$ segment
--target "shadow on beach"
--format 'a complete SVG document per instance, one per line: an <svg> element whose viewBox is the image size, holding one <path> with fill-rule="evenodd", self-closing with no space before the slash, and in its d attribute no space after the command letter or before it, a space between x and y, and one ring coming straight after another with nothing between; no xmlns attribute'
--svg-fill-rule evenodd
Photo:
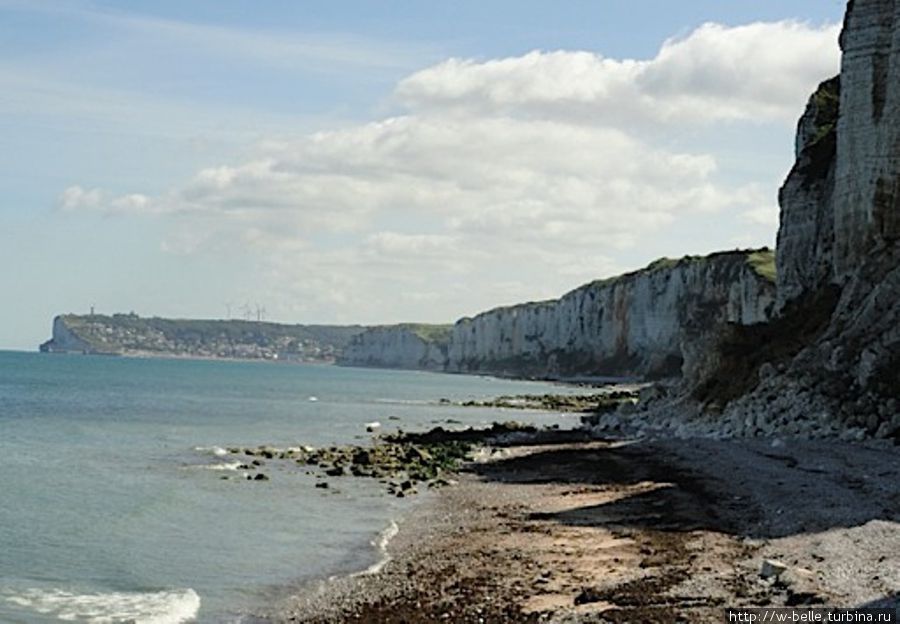
<svg viewBox="0 0 900 624"><path fill-rule="evenodd" d="M534 514L534 518L578 526L616 526L667 531L713 531L746 538L767 539L859 526L874 520L900 523L900 454L888 449L799 440L774 449L767 440L716 441L695 439L544 448L530 454L471 465L469 469L483 479L504 483L585 485L617 488L651 482L660 485L610 502L551 513Z"/></svg>

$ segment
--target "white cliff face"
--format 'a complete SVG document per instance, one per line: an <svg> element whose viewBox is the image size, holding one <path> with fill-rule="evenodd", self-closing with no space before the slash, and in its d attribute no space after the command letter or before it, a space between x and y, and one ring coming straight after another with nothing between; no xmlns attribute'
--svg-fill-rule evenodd
<svg viewBox="0 0 900 624"><path fill-rule="evenodd" d="M688 336L702 335L722 323L754 324L768 320L775 301L775 283L757 273L748 261L747 251L655 263L648 268L629 275L585 285L556 300L500 308L458 321L443 341L426 341L408 326L375 328L355 337L341 359L340 364L523 376L553 377L603 375L617 376L678 375L686 357L682 348Z"/></svg>
<svg viewBox="0 0 900 624"><path fill-rule="evenodd" d="M93 351L93 347L83 340L70 330L62 316L56 316L53 321L52 338L40 346L40 351L55 352L60 352L85 353Z"/></svg>
<svg viewBox="0 0 900 624"><path fill-rule="evenodd" d="M341 357L338 363L349 366L369 366L390 368L432 370L440 371L445 369L447 359L446 344L424 338L407 326L400 325L373 328L353 338Z"/></svg>
<svg viewBox="0 0 900 624"><path fill-rule="evenodd" d="M456 323L449 346L448 370L460 372L485 372L542 376L593 375L657 375L678 374L683 363L682 342L687 334L725 322L751 324L767 320L775 299L774 284L757 274L747 262L747 254L741 252L680 261L673 266L659 266L611 280L586 285L554 301L526 304L493 310Z"/></svg>
<svg viewBox="0 0 900 624"><path fill-rule="evenodd" d="M900 0L850 0L841 38L843 53L837 110L831 110L825 82L811 100L798 129L798 159L781 193L781 219L778 241L779 316L769 325L772 349L742 350L736 358L757 363L758 387L728 404L723 418L741 423L774 422L790 425L795 433L809 429L810 423L836 430L849 430L852 435L900 438L900 148ZM706 379L721 379L724 371L736 369L727 349L717 349Z"/></svg>
<svg viewBox="0 0 900 624"><path fill-rule="evenodd" d="M822 337L794 361L794 369L815 386L815 369L828 369L833 375L849 374L845 395L865 394L879 386L881 392L897 392L893 379L900 354L900 331L895 323L900 316L897 282L900 233L900 0L856 0L850 2L841 38L843 55L833 152L804 148L784 188L799 189L791 180L802 167L820 172L814 186L794 193L783 203L778 255L780 296L809 293L829 282L843 289L828 327L823 329ZM797 225L816 223L833 230L833 246L821 235ZM802 119L797 143L810 145ZM825 267L817 279L802 267ZM828 280L820 279L824 271L830 275Z"/></svg>
<svg viewBox="0 0 900 624"><path fill-rule="evenodd" d="M778 284L778 308L803 295L815 292L834 280L833 254L834 232L834 211L832 199L834 190L835 170L836 127L840 89L840 77L822 83L810 99L807 108L798 125L796 148L796 162L779 193L779 202L781 209L777 248Z"/></svg>
<svg viewBox="0 0 900 624"><path fill-rule="evenodd" d="M900 3L895 0L856 0L849 5L841 40L843 50L841 95L837 139L837 157L834 198L835 238L834 269L838 280L845 281L871 252L900 238Z"/></svg>

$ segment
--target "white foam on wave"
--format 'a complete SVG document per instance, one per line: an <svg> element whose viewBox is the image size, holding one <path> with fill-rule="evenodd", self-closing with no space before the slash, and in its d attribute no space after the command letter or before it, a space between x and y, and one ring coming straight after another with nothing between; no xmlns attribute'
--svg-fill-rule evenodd
<svg viewBox="0 0 900 624"><path fill-rule="evenodd" d="M373 575L378 573L390 562L391 558L388 552L388 547L391 541L399 532L399 527L395 520L391 520L389 525L382 531L378 535L371 543L377 550L380 556L378 561L364 570L351 575L353 577L365 575Z"/></svg>
<svg viewBox="0 0 900 624"><path fill-rule="evenodd" d="M212 446L206 447L200 446L196 446L193 450L203 453L221 457L222 456L228 455L228 451L220 446Z"/></svg>
<svg viewBox="0 0 900 624"><path fill-rule="evenodd" d="M223 463L202 465L198 467L209 470L226 471L235 471L239 469L243 464L239 461L235 461L233 462L229 462Z"/></svg>
<svg viewBox="0 0 900 624"><path fill-rule="evenodd" d="M199 596L192 588L146 593L126 592L80 594L62 590L49 590L31 589L6 597L6 602L44 615L48 615L64 621L92 624L119 624L123 623L146 624L180 624L192 621L198 613L201 601Z"/></svg>

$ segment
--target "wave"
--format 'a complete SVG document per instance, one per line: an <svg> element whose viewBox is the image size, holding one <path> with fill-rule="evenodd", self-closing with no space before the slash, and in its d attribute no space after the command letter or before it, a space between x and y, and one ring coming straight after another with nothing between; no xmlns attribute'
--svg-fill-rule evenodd
<svg viewBox="0 0 900 624"><path fill-rule="evenodd" d="M219 457L224 456L229 454L227 450L221 447L217 446L204 447L202 446L196 446L193 450L203 453L213 455Z"/></svg>
<svg viewBox="0 0 900 624"><path fill-rule="evenodd" d="M147 593L127 592L80 594L62 590L50 590L30 589L5 598L6 602L41 614L55 617L61 620L91 624L119 624L126 622L137 624L180 624L194 620L199 610L201 601L199 596L192 588Z"/></svg>
<svg viewBox="0 0 900 624"><path fill-rule="evenodd" d="M399 527L395 520L391 520L389 525L371 542L378 552L380 556L378 561L364 570L351 575L353 577L378 574L391 559L388 551L388 547L391 540L399 533Z"/></svg>
<svg viewBox="0 0 900 624"><path fill-rule="evenodd" d="M235 471L240 469L243 464L239 461L230 462L213 464L207 464L195 466L198 468L209 470L224 471Z"/></svg>

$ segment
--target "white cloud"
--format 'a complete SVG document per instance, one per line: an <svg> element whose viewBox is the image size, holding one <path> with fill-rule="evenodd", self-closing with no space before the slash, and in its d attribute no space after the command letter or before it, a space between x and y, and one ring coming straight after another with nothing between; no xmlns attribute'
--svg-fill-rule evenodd
<svg viewBox="0 0 900 624"><path fill-rule="evenodd" d="M150 197L142 194L134 193L116 196L100 188L85 189L78 185L74 185L64 189L59 198L59 206L61 210L68 212L90 211L108 214L132 214L136 215L157 214L163 211Z"/></svg>
<svg viewBox="0 0 900 624"><path fill-rule="evenodd" d="M838 25L815 27L802 23L786 21L773 23L758 23L732 28L710 23L702 26L683 39L666 40L656 57L650 60L618 60L583 51L530 52L524 56L480 62L469 59L452 59L413 74L398 85L395 96L411 109L447 109L459 112L525 112L539 116L564 116L596 123L599 118L615 123L625 121L706 123L724 120L792 120L796 115L796 104L808 95L812 82L833 75L839 66Z"/></svg>
<svg viewBox="0 0 900 624"><path fill-rule="evenodd" d="M557 295L581 282L632 267L621 259L674 247L666 232L696 221L708 232L711 219L770 230L770 193L759 180L722 175L714 150L684 137L683 128L728 120L752 130L760 122L779 123L798 116L812 87L837 69L836 29L784 22L729 28L708 23L683 39L667 41L652 60L612 60L587 52L533 52L520 57L493 61L450 60L412 75L396 86L396 97L406 108L403 115L293 140L274 138L254 160L205 168L163 196L117 196L73 186L61 198L63 209L155 214L171 220L172 234L163 247L169 252L246 254L257 264L270 309L281 309L283 317L371 321L451 318L492 305ZM686 252L716 241L680 241ZM720 241L724 246L737 235L723 226ZM784 124L786 149L790 149L789 126ZM334 316L340 306L353 317Z"/></svg>
<svg viewBox="0 0 900 624"><path fill-rule="evenodd" d="M59 199L61 209L65 211L70 211L93 210L104 206L106 194L100 189L85 189L80 186L76 185L64 190Z"/></svg>
<svg viewBox="0 0 900 624"><path fill-rule="evenodd" d="M777 227L779 220L779 209L777 205L773 203L769 205L763 205L755 207L744 212L742 216L747 222L758 225L769 226L773 228Z"/></svg>

